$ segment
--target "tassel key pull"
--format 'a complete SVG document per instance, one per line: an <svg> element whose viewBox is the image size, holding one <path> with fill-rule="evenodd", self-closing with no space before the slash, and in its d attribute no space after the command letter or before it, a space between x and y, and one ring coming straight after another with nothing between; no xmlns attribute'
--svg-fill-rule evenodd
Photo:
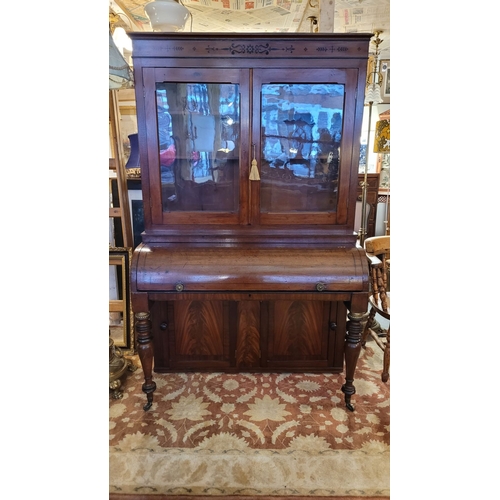
<svg viewBox="0 0 500 500"><path fill-rule="evenodd" d="M255 144L253 144L253 159L251 163L251 167L250 172L249 179L255 181L260 181L260 177L257 165L257 161L255 157Z"/></svg>

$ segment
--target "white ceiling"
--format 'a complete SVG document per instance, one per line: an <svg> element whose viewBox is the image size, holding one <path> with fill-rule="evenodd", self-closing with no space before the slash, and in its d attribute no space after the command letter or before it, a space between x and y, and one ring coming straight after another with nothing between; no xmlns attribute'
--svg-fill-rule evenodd
<svg viewBox="0 0 500 500"><path fill-rule="evenodd" d="M309 32L313 29L309 17L314 16L319 20L322 10L327 12L323 15L330 17L328 9L334 8L333 33L349 33L382 31L380 37L383 41L380 47L380 59L390 59L390 0L180 0L191 12L191 18L183 31L202 32L252 32L256 33L273 32ZM111 10L120 17L120 25L129 31L152 31L149 21L144 11L144 6L152 0L109 0Z"/></svg>

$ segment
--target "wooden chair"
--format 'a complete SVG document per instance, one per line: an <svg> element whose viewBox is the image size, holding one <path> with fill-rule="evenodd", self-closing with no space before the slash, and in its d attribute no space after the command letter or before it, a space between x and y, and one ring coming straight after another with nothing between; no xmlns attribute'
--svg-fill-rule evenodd
<svg viewBox="0 0 500 500"><path fill-rule="evenodd" d="M380 337L378 333L373 329L375 316L377 313L384 318L390 321L390 236L378 236L365 239L364 246L368 258L370 273L370 289L369 302L371 307L367 321L362 336L362 346L365 347L368 334L372 337L378 346L384 351L382 376L381 377L383 382L387 382L389 376L390 354L390 327L388 328L385 343Z"/></svg>

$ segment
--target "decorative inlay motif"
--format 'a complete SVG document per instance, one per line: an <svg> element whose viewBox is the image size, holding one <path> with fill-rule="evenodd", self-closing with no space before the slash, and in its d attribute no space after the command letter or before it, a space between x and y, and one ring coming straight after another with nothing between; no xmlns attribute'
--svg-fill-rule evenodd
<svg viewBox="0 0 500 500"><path fill-rule="evenodd" d="M349 48L344 46L340 46L336 47L332 45L333 46L325 47L318 47L316 50L319 52L336 52L334 51L341 52L345 52L349 51Z"/></svg>
<svg viewBox="0 0 500 500"><path fill-rule="evenodd" d="M231 44L231 46L227 48L219 48L211 46L206 47L206 52L211 53L222 51L229 51L232 55L239 54L260 54L267 55L273 51L283 51L289 53L293 53L296 47L290 46L286 47L282 49L276 48L271 48L269 44Z"/></svg>
<svg viewBox="0 0 500 500"><path fill-rule="evenodd" d="M167 51L176 52L180 52L184 51L185 48L182 46L168 46L164 49Z"/></svg>

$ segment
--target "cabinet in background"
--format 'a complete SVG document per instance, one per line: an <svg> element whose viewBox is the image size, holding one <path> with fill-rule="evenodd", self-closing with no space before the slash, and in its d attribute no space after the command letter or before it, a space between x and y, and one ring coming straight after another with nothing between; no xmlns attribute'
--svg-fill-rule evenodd
<svg viewBox="0 0 500 500"><path fill-rule="evenodd" d="M367 208L368 206L367 215L366 238L375 236L375 230L377 215L378 194L379 188L379 181L380 173L369 173L367 176ZM362 203L362 195L364 179L364 174L358 174L357 200Z"/></svg>

